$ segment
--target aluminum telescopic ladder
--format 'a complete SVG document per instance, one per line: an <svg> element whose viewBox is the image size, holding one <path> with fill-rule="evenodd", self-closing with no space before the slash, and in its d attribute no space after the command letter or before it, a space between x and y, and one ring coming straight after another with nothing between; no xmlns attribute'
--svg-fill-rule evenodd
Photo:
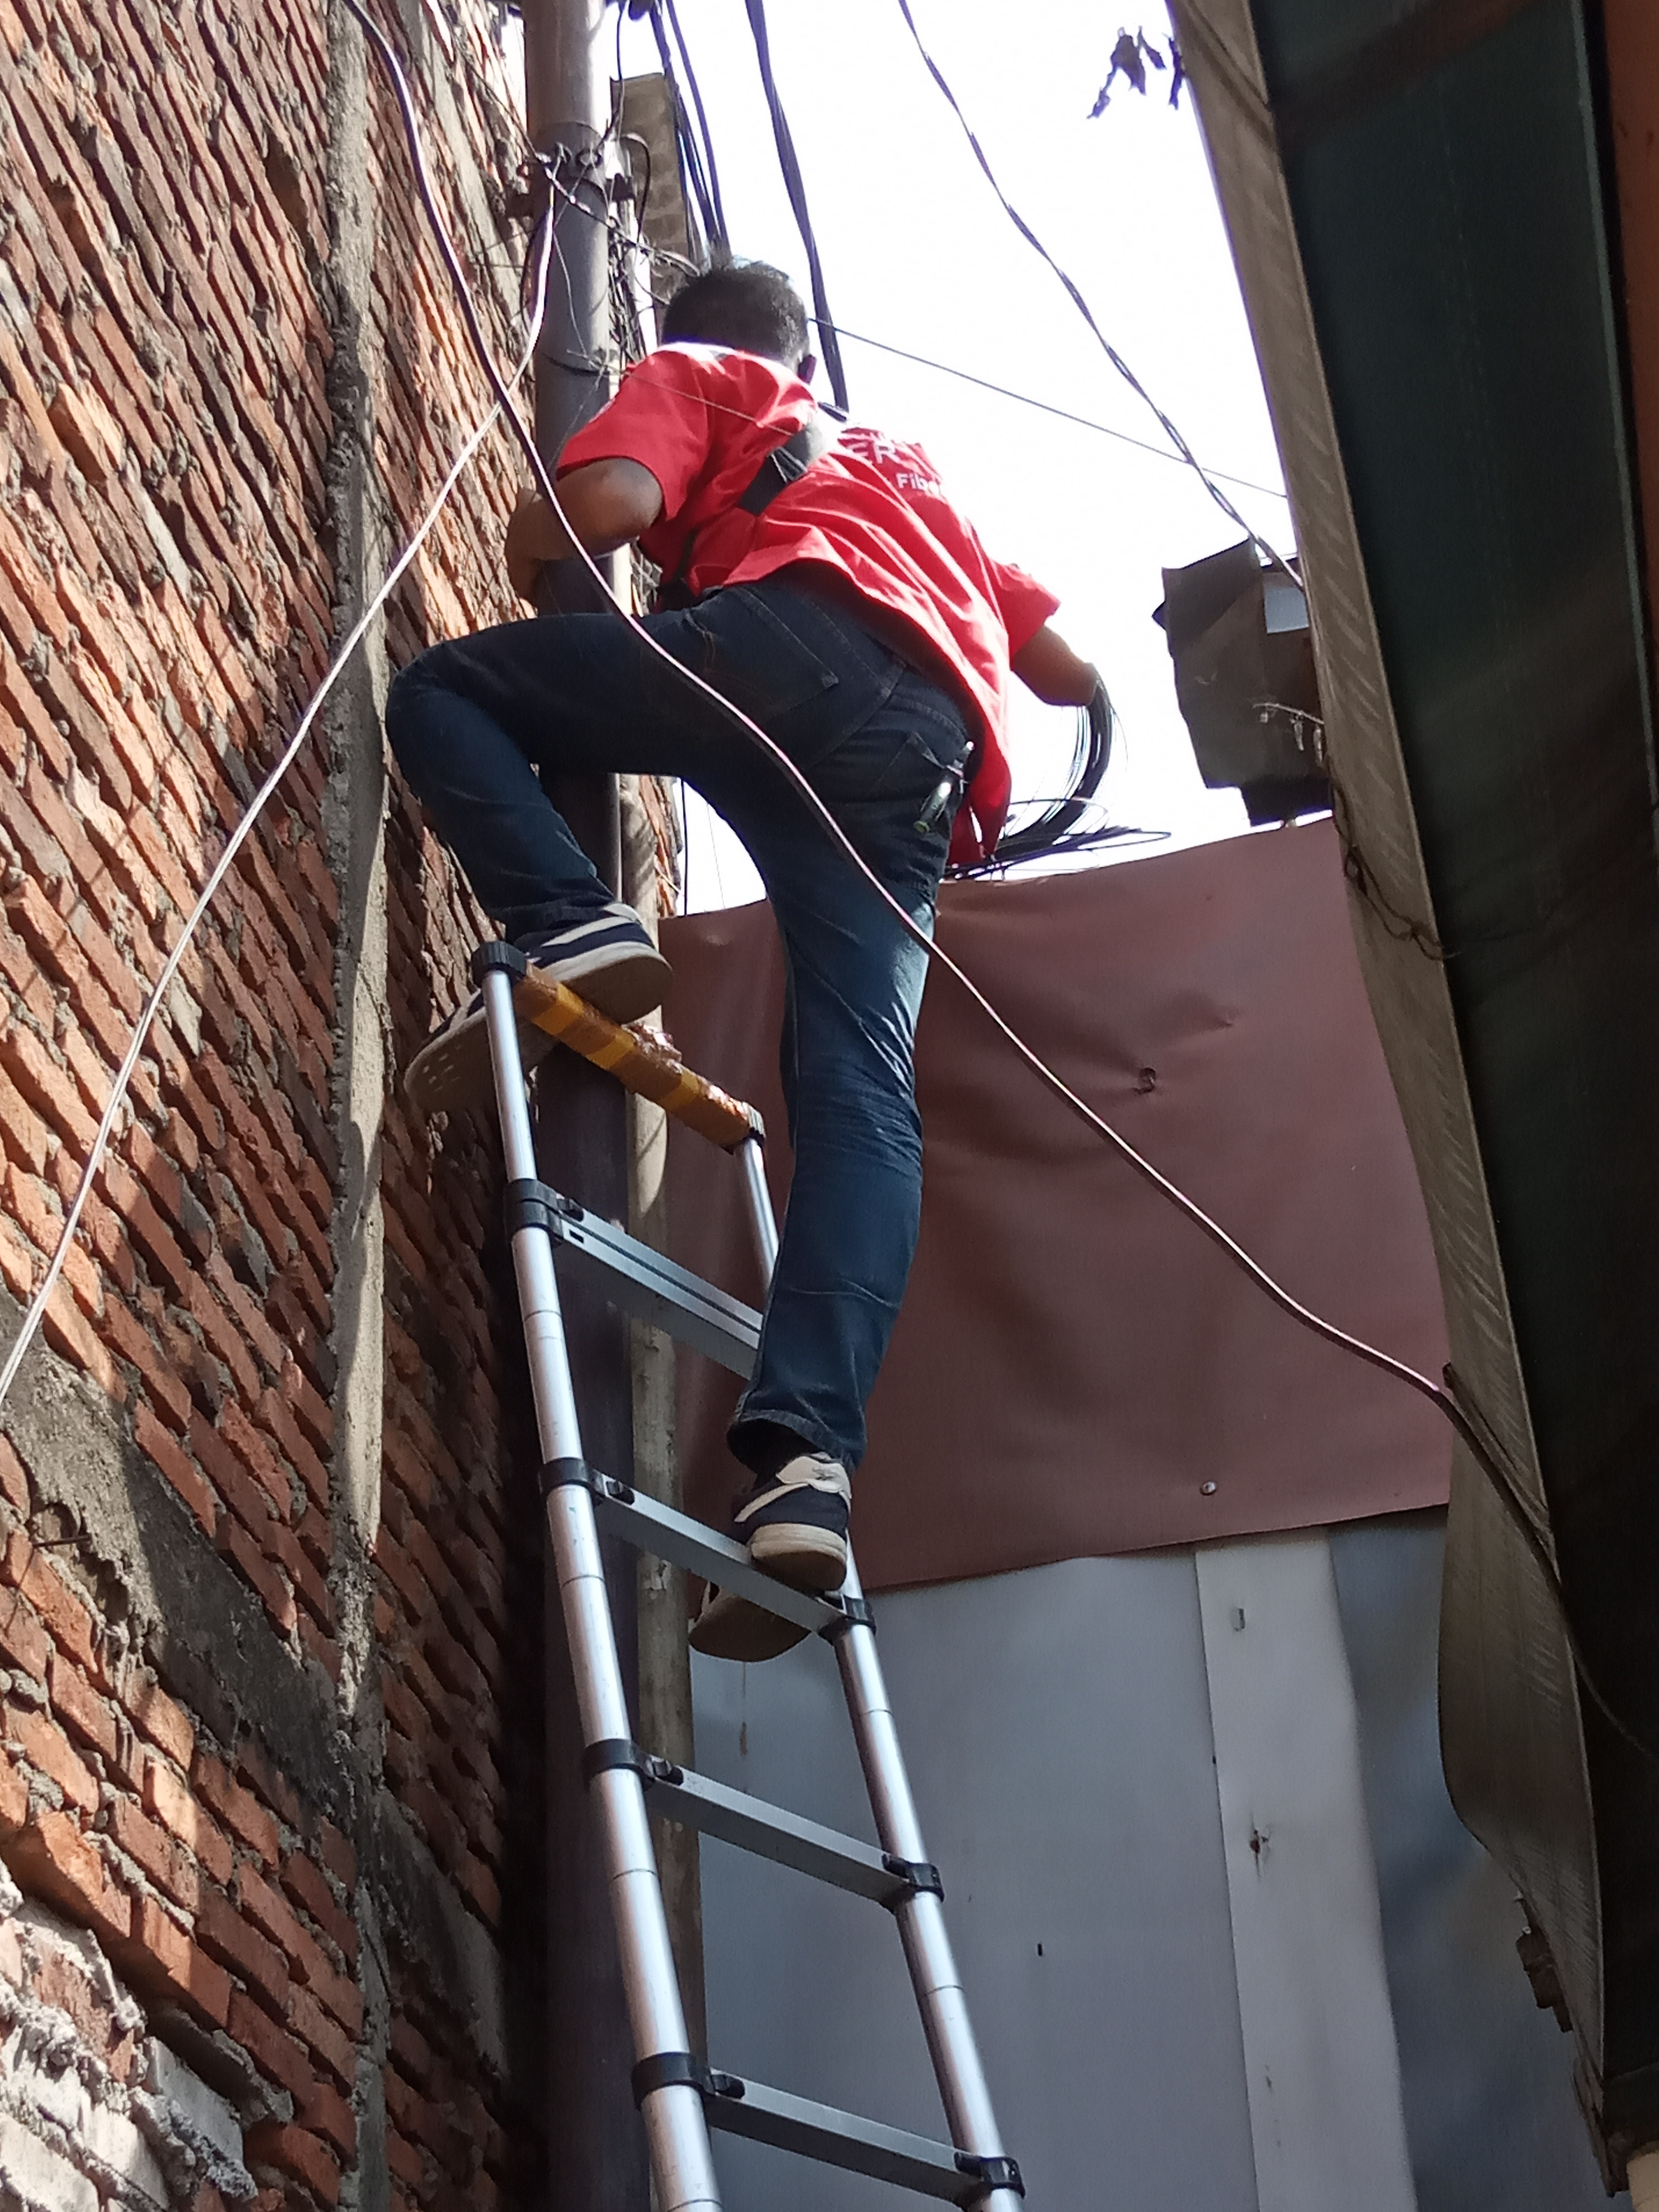
<svg viewBox="0 0 1659 2212"><path fill-rule="evenodd" d="M525 957L511 944L492 943L474 954L473 975L483 993L506 1161L507 1220L537 1413L547 1520L575 1681L587 1784L600 1825L636 2063L632 2084L645 2123L659 2212L719 2207L709 2131L724 2130L982 2212L1014 2212L1024 2192L1016 2162L1004 2152L946 1931L939 1872L927 1859L878 1654L872 1620L850 1559L843 1589L830 1599L790 1589L750 1565L744 1547L585 1462L563 1330L555 1259L596 1283L609 1301L748 1377L759 1340L760 1316L538 1181L517 1028L522 1020L549 1032L735 1155L766 1274L776 1255L776 1232L762 1162L760 1117L682 1066L665 1046L610 1022L565 987L526 973ZM947 2119L949 2144L869 2121L709 2067L690 2053L647 1812L668 1818L884 1905L896 1917ZM880 1843L876 1848L677 1765L634 1742L600 1553L602 1530L833 1643Z"/></svg>

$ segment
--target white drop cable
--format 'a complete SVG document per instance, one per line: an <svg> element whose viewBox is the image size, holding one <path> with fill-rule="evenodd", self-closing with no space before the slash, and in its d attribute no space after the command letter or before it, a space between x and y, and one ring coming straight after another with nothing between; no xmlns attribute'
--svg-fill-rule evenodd
<svg viewBox="0 0 1659 2212"><path fill-rule="evenodd" d="M259 787L210 874L143 1007L98 1126L79 1184L46 1273L33 1295L0 1376L0 1407L3 1405L56 1288L143 1047L199 924L261 813L299 754L345 668L432 531L465 471L504 412L498 397L467 436L426 512L347 635L280 757ZM534 263L533 286L523 352L505 381L508 392L516 389L530 368L544 318L553 228L550 216L544 220Z"/></svg>

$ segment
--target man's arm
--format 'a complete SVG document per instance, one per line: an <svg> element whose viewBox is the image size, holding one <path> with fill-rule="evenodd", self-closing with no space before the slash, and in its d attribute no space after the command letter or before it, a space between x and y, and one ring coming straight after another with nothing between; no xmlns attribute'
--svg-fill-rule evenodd
<svg viewBox="0 0 1659 2212"><path fill-rule="evenodd" d="M1089 706L1100 681L1097 670L1078 656L1055 629L1045 623L1011 659L1013 673L1040 699L1049 704Z"/></svg>
<svg viewBox="0 0 1659 2212"><path fill-rule="evenodd" d="M598 460L571 471L558 483L559 499L576 542L598 558L638 538L662 514L665 496L656 477L641 464L622 457ZM533 603L539 571L545 563L573 557L576 547L548 501L539 492L522 492L508 523L506 544L507 572L514 592Z"/></svg>

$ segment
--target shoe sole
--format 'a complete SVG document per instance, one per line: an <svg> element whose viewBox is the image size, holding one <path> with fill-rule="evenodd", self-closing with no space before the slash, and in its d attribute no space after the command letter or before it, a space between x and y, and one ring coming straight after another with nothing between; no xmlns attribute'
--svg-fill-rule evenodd
<svg viewBox="0 0 1659 2212"><path fill-rule="evenodd" d="M747 1542L750 1560L757 1567L795 1588L821 1593L837 1590L845 1578L848 1552L846 1539L832 1531L808 1523L773 1522L758 1526Z"/></svg>
<svg viewBox="0 0 1659 2212"><path fill-rule="evenodd" d="M759 1663L775 1657L805 1640L810 1632L796 1624L779 1618L750 1601L726 1590L713 1590L688 1633L691 1648L702 1655L741 1663Z"/></svg>
<svg viewBox="0 0 1659 2212"><path fill-rule="evenodd" d="M672 974L671 964L653 947L643 945L621 952L603 947L562 959L536 971L563 983L612 1020L623 1024L637 1020L660 1006Z"/></svg>
<svg viewBox="0 0 1659 2212"><path fill-rule="evenodd" d="M422 1047L404 1073L404 1089L412 1108L424 1118L439 1112L483 1108L495 1103L494 1079L487 1022L481 1018ZM543 970L574 990L606 1017L621 1024L635 1020L659 1006L672 972L668 962L653 949L642 946L620 956L600 948ZM521 1018L518 1025L520 1055L526 1074L551 1052L557 1040Z"/></svg>
<svg viewBox="0 0 1659 2212"><path fill-rule="evenodd" d="M487 1024L482 1017L474 1022L423 1047L404 1073L404 1091L411 1108L424 1119L438 1113L494 1106L494 1076ZM522 1020L517 1024L521 1062L526 1074L550 1054L556 1040Z"/></svg>
<svg viewBox="0 0 1659 2212"><path fill-rule="evenodd" d="M689 1632L691 1648L702 1655L743 1663L757 1663L781 1655L802 1641L810 1632L733 1593L712 1589ZM847 1540L832 1532L810 1524L774 1523L757 1528L748 1545L751 1564L793 1587L823 1595L839 1589L845 1578L848 1553Z"/></svg>

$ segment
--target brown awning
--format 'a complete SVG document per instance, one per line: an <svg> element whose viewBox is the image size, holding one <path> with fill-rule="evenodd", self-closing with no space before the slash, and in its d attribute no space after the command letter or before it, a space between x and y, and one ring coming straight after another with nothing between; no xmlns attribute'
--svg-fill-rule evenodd
<svg viewBox="0 0 1659 2212"><path fill-rule="evenodd" d="M918 1041L927 1178L920 1250L890 1354L870 1407L870 1453L855 1484L854 1534L866 1583L889 1587L959 1578L1060 1559L1331 1522L1444 1502L1450 1440L1437 1415L1407 1390L1301 1331L1038 1085L945 976L933 976ZM1417 1179L1354 960L1334 833L1328 822L1078 874L946 887L940 939L1059 1073L1307 1304L1437 1377L1446 1354L1441 1301ZM790 1166L775 1070L782 961L769 908L756 906L670 921L664 940L678 971L667 1023L688 1060L766 1114L775 1193L781 1202ZM734 1165L679 1132L670 1156L674 1256L737 1293L759 1296ZM699 1357L682 1357L680 1446L690 1510L718 1520L741 1479L720 1441L736 1384Z"/></svg>

